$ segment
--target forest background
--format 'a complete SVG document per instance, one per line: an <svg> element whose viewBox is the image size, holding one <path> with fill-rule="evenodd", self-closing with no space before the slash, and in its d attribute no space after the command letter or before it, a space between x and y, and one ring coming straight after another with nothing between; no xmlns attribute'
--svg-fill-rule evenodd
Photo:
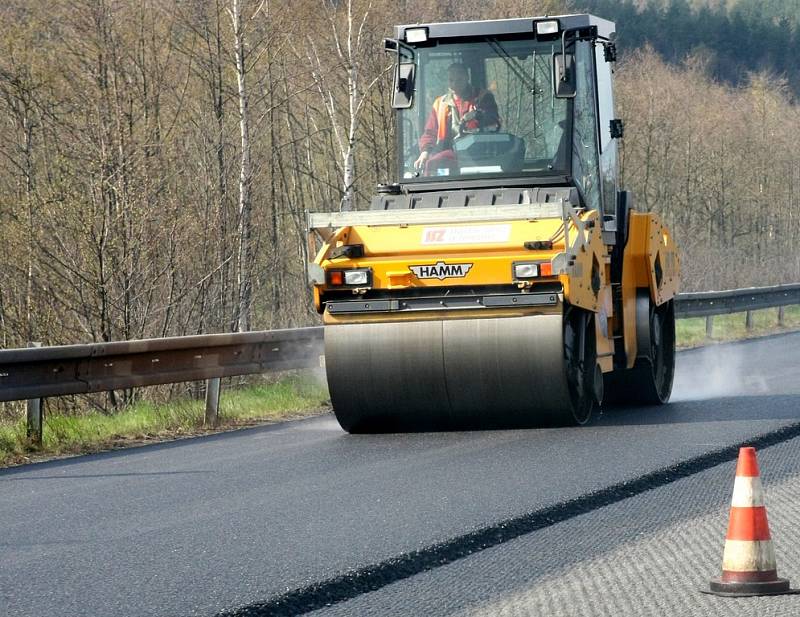
<svg viewBox="0 0 800 617"><path fill-rule="evenodd" d="M617 69L617 109L627 126L622 151L622 179L639 208L659 212L673 230L682 252L684 292L800 281L800 255L794 243L800 235L800 111L795 103L800 89L800 0L684 1L358 0L5 0L0 7L0 247L0 347L104 341L318 324L306 278L305 211L364 208L377 183L392 178L393 121L389 104L391 58L381 51L393 24L554 14L587 10L617 21L621 57Z"/></svg>

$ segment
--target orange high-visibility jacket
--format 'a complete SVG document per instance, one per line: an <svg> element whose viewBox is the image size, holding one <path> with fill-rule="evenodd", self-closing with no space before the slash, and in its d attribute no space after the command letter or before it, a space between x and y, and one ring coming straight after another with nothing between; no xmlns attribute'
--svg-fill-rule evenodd
<svg viewBox="0 0 800 617"><path fill-rule="evenodd" d="M477 118L470 120L462 127L461 122L462 118L471 111L479 110L484 113L484 125L494 125L499 123L496 103L493 96L489 91L476 89L472 97L458 98L451 92L439 97L434 100L433 107L420 140L420 150L430 150L435 145L441 145L459 133L462 128L472 129L480 128Z"/></svg>

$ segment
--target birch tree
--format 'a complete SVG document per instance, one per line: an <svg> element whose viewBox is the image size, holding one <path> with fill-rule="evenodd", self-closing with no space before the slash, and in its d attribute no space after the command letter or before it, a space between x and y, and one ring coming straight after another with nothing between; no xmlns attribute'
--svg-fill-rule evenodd
<svg viewBox="0 0 800 617"><path fill-rule="evenodd" d="M348 211L354 208L354 189L356 178L356 151L361 112L372 87L382 75L371 75L372 79L365 85L361 73L364 58L374 40L366 34L375 28L367 28L372 2L360 9L354 7L353 0L347 0L343 9L337 9L338 2L334 0L323 0L325 19L321 25L329 29L331 37L327 48L321 54L317 41L317 33L307 35L308 50L306 56L312 67L317 90L330 123L341 166L341 193L340 210ZM335 53L333 67L326 60L331 48ZM340 107L346 107L346 113L341 113Z"/></svg>
<svg viewBox="0 0 800 617"><path fill-rule="evenodd" d="M241 333L250 330L250 312L252 301L252 168L250 130L249 97L247 86L247 66L248 52L245 27L242 15L246 0L233 0L228 10L234 39L234 54L238 88L239 118L241 145L238 209L238 269L237 273L238 301L234 327ZM263 5L259 5L250 19L258 13Z"/></svg>

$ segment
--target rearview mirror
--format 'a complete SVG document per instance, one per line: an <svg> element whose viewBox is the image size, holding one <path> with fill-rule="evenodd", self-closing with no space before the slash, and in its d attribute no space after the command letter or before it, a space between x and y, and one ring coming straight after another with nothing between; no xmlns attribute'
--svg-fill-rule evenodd
<svg viewBox="0 0 800 617"><path fill-rule="evenodd" d="M572 98L576 96L575 56L572 54L553 53L553 82L554 94L556 98Z"/></svg>
<svg viewBox="0 0 800 617"><path fill-rule="evenodd" d="M414 84L415 72L415 64L412 62L402 62L397 65L395 73L394 95L392 101L392 107L396 109L406 109L411 107L413 103Z"/></svg>
<svg viewBox="0 0 800 617"><path fill-rule="evenodd" d="M396 61L394 85L394 91L392 101L392 107L396 109L406 109L411 107L413 103L414 84L415 76L415 64L414 60L415 54L414 49L398 40L394 39L384 39L384 50L387 52L393 52L397 56Z"/></svg>

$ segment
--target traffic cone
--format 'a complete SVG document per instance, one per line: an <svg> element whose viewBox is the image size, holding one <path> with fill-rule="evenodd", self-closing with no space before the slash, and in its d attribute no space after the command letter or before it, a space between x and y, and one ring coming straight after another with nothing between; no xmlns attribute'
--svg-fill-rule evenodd
<svg viewBox="0 0 800 617"><path fill-rule="evenodd" d="M778 577L775 553L769 530L755 447L741 447L739 454L730 512L729 526L725 542L721 578L710 581L710 590L704 592L722 596L750 596L798 593L790 588L789 580Z"/></svg>

